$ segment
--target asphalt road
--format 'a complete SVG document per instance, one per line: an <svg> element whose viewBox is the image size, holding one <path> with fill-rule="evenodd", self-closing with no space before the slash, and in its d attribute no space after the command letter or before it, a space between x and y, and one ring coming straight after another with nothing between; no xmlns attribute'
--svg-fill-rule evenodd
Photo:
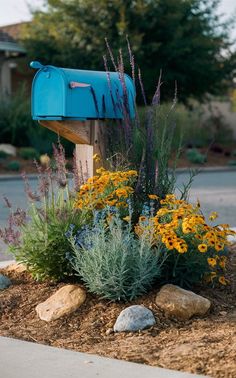
<svg viewBox="0 0 236 378"><path fill-rule="evenodd" d="M198 174L195 178L191 189L189 198L191 202L196 202L199 198L204 215L208 216L211 211L217 211L219 214L219 218L217 219L217 223L229 223L232 227L236 227L236 171L229 172L203 172ZM14 206L19 207L26 208L27 204L22 180L0 180L0 227L4 227L8 214L8 210L1 199L4 195L11 201ZM6 253L6 247L0 242L0 260L6 260L12 258L10 255ZM188 174L182 173L177 176L177 186L182 187L184 182L185 184L188 179ZM37 185L37 180L31 180L32 188L35 189Z"/></svg>

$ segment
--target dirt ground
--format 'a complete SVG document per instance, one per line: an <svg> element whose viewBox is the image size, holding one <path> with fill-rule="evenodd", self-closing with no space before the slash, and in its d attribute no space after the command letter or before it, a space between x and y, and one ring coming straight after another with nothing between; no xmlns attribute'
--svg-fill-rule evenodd
<svg viewBox="0 0 236 378"><path fill-rule="evenodd" d="M71 315L49 323L39 320L35 311L36 305L45 300L63 284L54 284L49 282L41 283L34 282L28 274L8 274L15 284L0 293L0 335L29 341L59 347L140 363L211 376L232 378L236 378L236 244L232 247L227 278L231 281L230 286L218 288L210 288L196 287L194 291L210 299L212 303L210 313L204 318L196 317L188 321L180 322L174 319L167 318L155 304L155 296L159 288L131 303L112 303L104 300L100 300L95 296L88 294L85 304L77 311ZM120 311L131 304L142 304L151 309L156 317L157 325L147 330L135 333L113 333L111 330ZM2 268L1 273L7 273Z"/></svg>

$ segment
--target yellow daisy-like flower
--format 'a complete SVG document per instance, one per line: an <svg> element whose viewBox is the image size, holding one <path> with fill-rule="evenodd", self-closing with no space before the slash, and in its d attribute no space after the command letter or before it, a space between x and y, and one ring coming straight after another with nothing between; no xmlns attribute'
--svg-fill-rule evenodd
<svg viewBox="0 0 236 378"><path fill-rule="evenodd" d="M94 154L93 156L93 160L95 160L95 162L99 162L101 159L99 155L98 154Z"/></svg>
<svg viewBox="0 0 236 378"><path fill-rule="evenodd" d="M216 266L217 262L215 258L208 258L207 260L209 265L212 267Z"/></svg>
<svg viewBox="0 0 236 378"><path fill-rule="evenodd" d="M222 243L216 243L215 245L215 249L217 252L223 250L224 246Z"/></svg>
<svg viewBox="0 0 236 378"><path fill-rule="evenodd" d="M218 213L216 212L212 212L209 217L210 222L211 221L213 221L218 217Z"/></svg>
<svg viewBox="0 0 236 378"><path fill-rule="evenodd" d="M207 245L203 243L201 244L199 244L198 247L199 252L204 253L207 251Z"/></svg>
<svg viewBox="0 0 236 378"><path fill-rule="evenodd" d="M158 196L154 194L150 194L148 195L149 199L154 200L158 200Z"/></svg>
<svg viewBox="0 0 236 378"><path fill-rule="evenodd" d="M218 280L220 284L221 283L223 285L227 285L228 284L228 280L226 280L224 276L220 276Z"/></svg>

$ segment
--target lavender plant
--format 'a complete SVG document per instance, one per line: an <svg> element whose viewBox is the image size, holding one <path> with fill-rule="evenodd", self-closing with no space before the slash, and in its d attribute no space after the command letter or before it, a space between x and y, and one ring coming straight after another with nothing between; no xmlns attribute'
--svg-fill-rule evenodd
<svg viewBox="0 0 236 378"><path fill-rule="evenodd" d="M26 176L24 174L25 191L27 195L29 206L27 213L20 209L14 210L10 202L6 198L5 200L10 212L8 224L4 229L0 229L0 236L9 247L9 249L17 261L24 263L32 274L37 280L43 280L47 278L55 280L61 280L71 275L73 271L69 258L72 248L65 234L71 224L74 224L78 230L87 220L85 213L73 207L74 195L80 184L76 166L74 178L69 184L66 168L66 163L64 149L60 143L58 147L54 146L55 171L48 167L45 171L38 164L38 188L36 192L32 191Z"/></svg>
<svg viewBox="0 0 236 378"><path fill-rule="evenodd" d="M154 248L143 238L136 238L131 229L131 224L125 225L118 213L112 214L108 208L108 213L104 212L104 216L100 220L96 220L92 228L85 230L84 234L79 233L76 237L73 236L69 237L75 254L73 265L75 270L90 292L97 294L102 297L114 301L126 300L131 300L147 292L160 274L161 266L158 248Z"/></svg>

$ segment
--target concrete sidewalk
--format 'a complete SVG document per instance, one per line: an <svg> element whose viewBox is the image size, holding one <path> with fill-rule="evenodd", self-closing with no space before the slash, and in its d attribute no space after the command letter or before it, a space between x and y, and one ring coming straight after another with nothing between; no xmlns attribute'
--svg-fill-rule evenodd
<svg viewBox="0 0 236 378"><path fill-rule="evenodd" d="M0 360L1 372L0 374L2 378L92 378L96 377L107 378L191 378L204 377L202 376L179 372L166 369L128 362L67 350L47 346L8 338L0 337Z"/></svg>

